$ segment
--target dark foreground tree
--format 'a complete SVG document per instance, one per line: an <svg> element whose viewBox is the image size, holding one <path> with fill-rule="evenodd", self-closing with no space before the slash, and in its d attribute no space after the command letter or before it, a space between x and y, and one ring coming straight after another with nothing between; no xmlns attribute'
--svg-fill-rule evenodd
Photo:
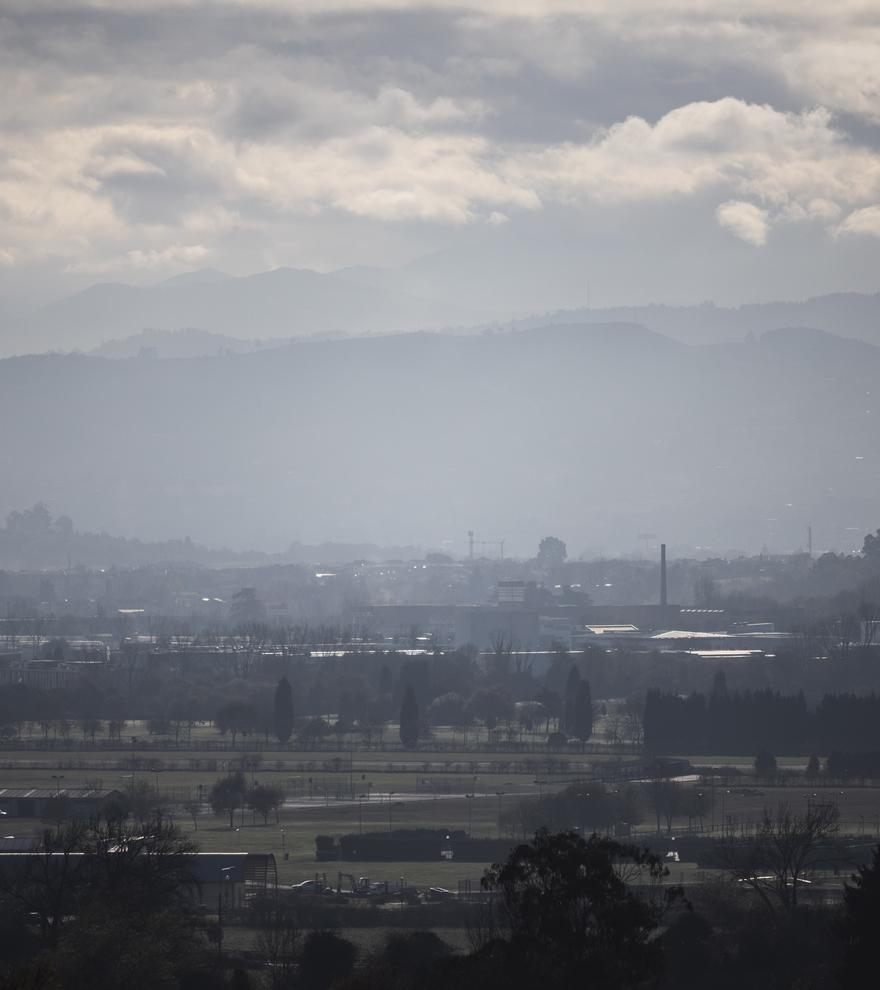
<svg viewBox="0 0 880 990"><path fill-rule="evenodd" d="M782 802L773 813L765 806L762 818L753 835L739 839L732 834L724 837L719 844L716 853L718 861L743 888L753 890L761 903L774 915L793 912L797 908L800 890L809 880L809 875L820 863L838 860L839 856L833 841L838 829L839 810L833 802L810 804L804 813L794 812L789 804Z"/></svg>
<svg viewBox="0 0 880 990"><path fill-rule="evenodd" d="M350 975L357 959L358 950L354 944L331 931L313 930L306 935L300 955L300 985L307 990L325 990L335 983Z"/></svg>
<svg viewBox="0 0 880 990"><path fill-rule="evenodd" d="M668 872L659 858L637 848L594 835L586 840L574 832L550 833L542 829L531 843L518 846L504 864L492 866L483 879L484 888L499 897L502 921L507 936L501 944L491 943L482 949L493 956L493 966L502 966L514 986L546 984L600 988L637 988L657 976L663 957L654 936L665 908L682 895L679 888L658 888ZM642 887L657 885L658 897L650 899L632 890L627 882L638 880Z"/></svg>
<svg viewBox="0 0 880 990"><path fill-rule="evenodd" d="M18 913L35 945L28 946L30 958L10 955L5 940L0 940L0 986L74 990L97 988L137 990L203 985L213 965L192 896L196 883L193 860L194 847L166 820L158 818L132 826L68 824L44 836L41 850L32 857L5 862L0 869L0 902Z"/></svg>
<svg viewBox="0 0 880 990"><path fill-rule="evenodd" d="M876 979L877 965L876 951L878 932L880 928L880 844L874 848L872 860L869 865L859 867L858 872L844 888L844 914L838 926L838 933L843 943L844 954L840 975L840 982L842 987L859 987L868 974L873 973Z"/></svg>
<svg viewBox="0 0 880 990"><path fill-rule="evenodd" d="M412 685L407 685L402 701L400 713L399 734L403 746L408 749L414 748L417 744L419 731L419 709L414 690Z"/></svg>
<svg viewBox="0 0 880 990"><path fill-rule="evenodd" d="M291 686L286 677L282 677L276 688L274 698L274 731L280 742L287 743L292 734L294 721L294 712Z"/></svg>

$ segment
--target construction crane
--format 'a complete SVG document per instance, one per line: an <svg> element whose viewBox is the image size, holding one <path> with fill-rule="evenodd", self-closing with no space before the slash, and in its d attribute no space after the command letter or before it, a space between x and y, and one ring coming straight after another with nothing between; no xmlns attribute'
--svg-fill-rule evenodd
<svg viewBox="0 0 880 990"><path fill-rule="evenodd" d="M497 540L474 540L474 531L468 531L469 551L469 560L474 561L474 547L493 546L500 548L500 560L504 561L504 549L505 539Z"/></svg>

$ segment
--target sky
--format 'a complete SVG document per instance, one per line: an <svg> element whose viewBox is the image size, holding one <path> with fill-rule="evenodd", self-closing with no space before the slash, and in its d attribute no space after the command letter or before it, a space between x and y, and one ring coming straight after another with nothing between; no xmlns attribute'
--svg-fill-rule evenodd
<svg viewBox="0 0 880 990"><path fill-rule="evenodd" d="M492 267L516 254L520 265L546 272L546 290L518 300L519 308L582 302L588 281L595 305L802 298L824 291L880 289L880 4L869 2L694 0L662 4L633 0L527 0L407 3L402 0L0 0L0 307L39 303L98 281L151 282L205 266L241 275L285 265L328 271L350 265L402 266L426 256Z"/></svg>

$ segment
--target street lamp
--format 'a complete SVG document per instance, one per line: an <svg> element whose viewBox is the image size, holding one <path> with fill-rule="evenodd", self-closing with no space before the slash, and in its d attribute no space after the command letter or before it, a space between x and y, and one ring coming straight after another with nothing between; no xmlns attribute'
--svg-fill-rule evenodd
<svg viewBox="0 0 880 990"><path fill-rule="evenodd" d="M218 892L218 960L222 958L223 926L223 906L224 900L228 900L228 889L226 885L231 879L231 874L233 867L220 868L220 872L222 879L221 888Z"/></svg>
<svg viewBox="0 0 880 990"><path fill-rule="evenodd" d="M498 837L501 838L501 825L502 803L502 799L505 793L503 790L501 791L497 791L496 795L498 799Z"/></svg>
<svg viewBox="0 0 880 990"><path fill-rule="evenodd" d="M472 835L472 803L475 797L476 796L472 793L464 795L467 801L468 819L468 835Z"/></svg>
<svg viewBox="0 0 880 990"><path fill-rule="evenodd" d="M52 779L57 783L55 784L56 790L56 797L58 797L60 793L60 781L64 779L64 775L58 775L52 774Z"/></svg>

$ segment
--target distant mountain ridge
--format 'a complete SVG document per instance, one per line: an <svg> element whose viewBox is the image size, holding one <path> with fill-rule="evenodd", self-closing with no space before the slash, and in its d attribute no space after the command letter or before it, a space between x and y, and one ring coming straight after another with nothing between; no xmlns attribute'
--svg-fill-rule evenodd
<svg viewBox="0 0 880 990"><path fill-rule="evenodd" d="M505 323L503 327L510 330L532 329L551 323L605 323L626 320L639 323L655 331L688 343L700 344L742 340L749 335L760 336L770 331L791 327L819 330L839 336L857 338L880 346L880 294L838 293L796 302L753 303L735 307L720 307L708 303L695 306L659 305L570 310L534 315Z"/></svg>
<svg viewBox="0 0 880 990"><path fill-rule="evenodd" d="M339 277L302 269L281 268L248 276L228 276L212 270L190 273L148 287L109 283L98 284L18 318L7 321L2 341L7 353L37 353L49 350L89 350L104 342L137 334L148 328L171 330L189 327L236 338L284 338L328 333L357 334L434 328L482 321L486 315L457 306L454 302L427 300L401 292L351 283Z"/></svg>
<svg viewBox="0 0 880 990"><path fill-rule="evenodd" d="M837 293L797 302L746 304L738 307L661 305L565 310L508 318L519 309L499 288L496 302L487 310L461 301L430 257L396 269L356 266L325 274L305 269L282 268L246 276L233 276L212 268L184 273L147 287L104 282L25 314L0 311L0 355L98 349L114 356L130 356L130 351L113 343L148 332L193 331L230 339L231 344L203 339L203 347L189 347L192 354L216 353L218 348L246 350L241 342L256 340L268 342L327 335L351 336L453 328L458 332L531 329L552 324L637 323L682 342L706 344L738 340L788 326L808 327L880 344L880 294ZM467 273L471 282L479 283L482 275L478 269ZM187 349L164 342L170 354Z"/></svg>
<svg viewBox="0 0 880 990"><path fill-rule="evenodd" d="M662 533L669 543L711 554L712 547L801 548L812 525L816 546L846 547L880 525L880 410L873 396L880 373L880 347L808 329L782 329L744 341L694 347L635 324L558 324L511 332L472 334L424 333L333 339L220 356L120 361L85 355L40 355L0 361L0 465L3 471L0 514L44 498L90 527L160 539L169 533L188 533L198 544L272 551L298 543L444 546L463 554L467 529L507 543L510 554L526 553L549 533L594 556L633 550L638 532Z"/></svg>

